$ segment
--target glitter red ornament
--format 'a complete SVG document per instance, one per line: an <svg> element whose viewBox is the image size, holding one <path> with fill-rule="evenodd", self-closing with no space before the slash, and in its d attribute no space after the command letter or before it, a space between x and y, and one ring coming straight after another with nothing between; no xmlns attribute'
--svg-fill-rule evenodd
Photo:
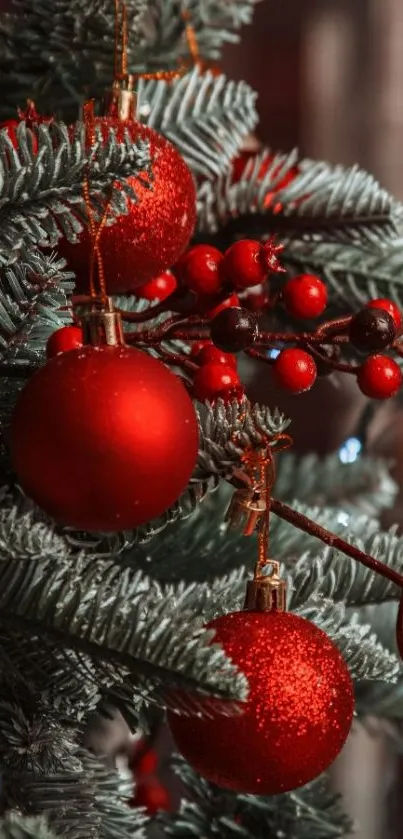
<svg viewBox="0 0 403 839"><path fill-rule="evenodd" d="M49 359L61 353L82 347L83 343L83 333L81 327L74 325L69 325L56 330L49 338L46 347L46 356Z"/></svg>
<svg viewBox="0 0 403 839"><path fill-rule="evenodd" d="M298 319L313 319L322 315L326 307L328 298L327 289L325 285L319 277L309 274L302 274L294 277L287 281L283 289L283 298L286 308L290 315Z"/></svg>
<svg viewBox="0 0 403 839"><path fill-rule="evenodd" d="M302 393L309 390L313 385L317 376L317 370L315 362L311 355L302 349L296 348L289 348L282 350L275 361L273 367L274 374L278 384L287 390L293 393Z"/></svg>
<svg viewBox="0 0 403 839"><path fill-rule="evenodd" d="M159 516L174 503L186 487L195 466L198 450L198 428L194 407L182 382L159 361L136 349L122 346L86 346L57 356L46 363L28 382L18 400L11 425L11 446L13 465L23 490L49 515L63 524L82 530L97 532L114 532L133 528Z"/></svg>
<svg viewBox="0 0 403 839"><path fill-rule="evenodd" d="M358 370L357 381L360 390L367 396L374 399L386 399L395 396L400 389L403 381L402 373L397 363L392 359L387 356L379 354L368 357Z"/></svg>
<svg viewBox="0 0 403 839"><path fill-rule="evenodd" d="M178 749L197 772L216 785L242 793L274 795L297 788L311 781L331 765L339 753L348 735L352 720L354 704L353 685L346 665L339 651L325 633L312 623L292 613L273 610L268 612L243 611L226 614L211 622L208 627L215 630L214 642L221 644L230 659L249 680L249 696L239 716L186 717L168 713L169 723Z"/></svg>
<svg viewBox="0 0 403 839"><path fill-rule="evenodd" d="M183 158L171 143L152 129L135 121L105 117L94 120L96 127L100 128L105 139L112 128L116 133L118 140L123 140L126 131L134 143L138 141L148 141L152 163L152 179L142 173L142 184L136 176L127 178L137 196L137 202L129 201L128 214L120 216L102 231L102 256L109 294L129 293L148 282L177 261L186 247L193 232L196 219L196 193L192 175ZM76 274L77 287L80 292L88 292L88 284L91 244L88 230L84 229L77 244L72 244L64 238L59 245L60 254L67 259L68 267Z"/></svg>

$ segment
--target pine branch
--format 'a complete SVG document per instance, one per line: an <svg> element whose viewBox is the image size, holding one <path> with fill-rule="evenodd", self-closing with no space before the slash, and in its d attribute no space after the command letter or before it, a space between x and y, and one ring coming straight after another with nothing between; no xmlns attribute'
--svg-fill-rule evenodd
<svg viewBox="0 0 403 839"><path fill-rule="evenodd" d="M0 114L2 119L14 116L17 107L23 105L28 96L35 99L39 109L46 114L54 114L65 119L77 120L79 107L85 98L102 98L105 90L112 82L114 66L114 0L56 0L13 0L10 14L3 13L0 18L0 75L1 103ZM129 24L131 57L136 54L138 46L140 18L147 4L146 0L127 0Z"/></svg>
<svg viewBox="0 0 403 839"><path fill-rule="evenodd" d="M217 230L218 226L225 227L224 235L238 238L247 231L258 238L277 231L285 244L297 240L316 240L320 233L324 240L371 247L382 245L398 236L403 213L403 208L387 191L381 188L373 176L355 166L348 168L306 160L298 161L296 150L289 154L273 153L267 149L247 165L240 179L234 182L231 174L211 186L205 185L199 199L204 208L201 212L200 229L206 232Z"/></svg>
<svg viewBox="0 0 403 839"><path fill-rule="evenodd" d="M76 241L85 218L82 188L84 174L88 175L94 201L100 202L105 188L132 175L141 177L149 169L150 163L147 144L143 142L133 143L127 135L124 142L118 142L112 130L105 141L99 135L91 151L86 149L84 125L77 123L72 139L67 127L63 124L41 125L38 129L38 149L36 150L23 122L17 130L18 142L18 152L14 147L6 131L0 132L0 264L9 265L24 256L26 250L34 246L53 247L64 234L70 241ZM120 213L127 212L128 199L135 200L135 193L125 182L124 189L115 189L111 209Z"/></svg>
<svg viewBox="0 0 403 839"><path fill-rule="evenodd" d="M55 833L48 826L46 820L42 817L27 818L14 814L0 820L0 839L58 839Z"/></svg>
<svg viewBox="0 0 403 839"><path fill-rule="evenodd" d="M173 82L140 80L138 113L141 120L167 137L181 152L194 174L209 178L221 176L229 167L233 159L239 152L245 136L255 128L258 120L255 104L256 94L243 82L232 82L222 75L216 76L210 73L202 73L197 69Z"/></svg>
<svg viewBox="0 0 403 839"><path fill-rule="evenodd" d="M188 792L189 800L182 800L179 812L162 817L160 821L167 835L179 839L189 839L194 836L210 839L263 839L280 836L285 839L334 839L348 835L352 827L350 820L342 812L339 796L331 792L324 776L300 790L279 796L265 797L238 795L219 789L198 776L183 760L177 760L175 769Z"/></svg>
<svg viewBox="0 0 403 839"><path fill-rule="evenodd" d="M182 701L183 709L198 707L198 696L211 697L211 705L229 713L233 710L233 704L245 697L245 680L227 659L220 648L211 643L212 633L203 629L200 617L183 611L180 595L173 601L167 601L158 586L128 569L82 556L77 556L75 562L46 560L36 563L9 561L0 565L0 619L7 632L19 634L28 639L34 636L41 639L41 655L45 662L42 677L49 669L53 647L56 651L51 664L56 670L63 650L65 666L74 665L76 675L89 680L101 691L116 688L126 680L131 684L132 696L139 696L163 705L182 703L176 692L186 690L189 698ZM31 664L40 673L39 656ZM23 665L29 666L29 658Z"/></svg>

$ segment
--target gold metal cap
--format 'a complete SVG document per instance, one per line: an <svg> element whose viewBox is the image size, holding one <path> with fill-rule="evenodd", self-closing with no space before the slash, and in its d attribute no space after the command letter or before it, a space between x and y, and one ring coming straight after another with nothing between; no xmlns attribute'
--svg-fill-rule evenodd
<svg viewBox="0 0 403 839"><path fill-rule="evenodd" d="M122 321L120 313L114 310L113 304L111 299L107 297L107 301L95 301L90 303L88 309L80 314L80 319L83 331L83 343L88 345L97 346L125 346Z"/></svg>
<svg viewBox="0 0 403 839"><path fill-rule="evenodd" d="M286 582L275 573L269 576L263 576L248 582L244 607L244 611L254 611L263 612L276 610L277 611L286 611L286 597L287 591Z"/></svg>
<svg viewBox="0 0 403 839"><path fill-rule="evenodd" d="M123 79L119 79L115 80L111 89L107 91L105 98L105 109L108 114L112 114L122 121L132 121L136 120L137 114L137 98L135 92L135 76L129 75Z"/></svg>

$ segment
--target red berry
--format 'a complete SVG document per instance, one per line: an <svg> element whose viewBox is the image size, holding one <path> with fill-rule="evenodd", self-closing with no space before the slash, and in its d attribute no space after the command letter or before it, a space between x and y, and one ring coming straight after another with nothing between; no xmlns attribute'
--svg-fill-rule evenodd
<svg viewBox="0 0 403 839"><path fill-rule="evenodd" d="M157 300L162 302L176 290L177 284L175 277L171 272L167 270L151 280L136 290L136 295L140 298L145 299L150 301Z"/></svg>
<svg viewBox="0 0 403 839"><path fill-rule="evenodd" d="M239 387L240 381L238 374L233 367L215 363L210 363L202 366L195 374L192 391L193 397L201 402L210 401L221 396L231 390Z"/></svg>
<svg viewBox="0 0 403 839"><path fill-rule="evenodd" d="M265 309L269 302L269 295L268 291L264 285L261 284L250 288L248 290L240 294L240 301L242 306L252 312L260 312Z"/></svg>
<svg viewBox="0 0 403 839"><path fill-rule="evenodd" d="M137 785L135 796L132 802L133 807L144 807L150 815L154 815L159 811L169 811L171 806L170 796L167 790L159 781L150 779Z"/></svg>
<svg viewBox="0 0 403 839"><path fill-rule="evenodd" d="M83 346L83 336L82 329L74 325L63 327L53 333L48 339L46 347L46 356L49 359L61 353L67 352L74 349L77 349Z"/></svg>
<svg viewBox="0 0 403 839"><path fill-rule="evenodd" d="M226 365L237 369L237 359L233 354L224 352L216 347L212 344L207 346L202 349L197 357L198 362L202 365L205 365L210 363L217 364Z"/></svg>
<svg viewBox="0 0 403 839"><path fill-rule="evenodd" d="M220 290L222 285L219 273L219 264L222 260L223 256L221 252L216 248L208 245L201 244L195 246L185 253L175 267L175 270L179 278L184 285L196 294L203 296L212 296L217 294Z"/></svg>
<svg viewBox="0 0 403 839"><path fill-rule="evenodd" d="M234 243L225 253L220 266L220 272L223 282L231 284L234 288L241 289L248 288L261 284L266 280L269 270L265 258L265 250L264 245L257 241L244 239Z"/></svg>
<svg viewBox="0 0 403 839"><path fill-rule="evenodd" d="M206 313L210 319L214 319L218 314L226 309L231 308L240 308L240 301L237 295L233 294L221 303L217 305Z"/></svg>
<svg viewBox="0 0 403 839"><path fill-rule="evenodd" d="M378 354L368 357L359 369L357 376L358 385L361 391L367 396L374 399L386 399L395 396L399 390L402 384L402 373L397 363L392 359L387 356Z"/></svg>
<svg viewBox="0 0 403 839"><path fill-rule="evenodd" d="M283 298L288 312L294 317L300 319L311 319L319 317L324 311L326 307L328 298L327 289L321 279L314 275L308 274L304 274L291 278L285 285L283 291Z"/></svg>
<svg viewBox="0 0 403 839"><path fill-rule="evenodd" d="M388 313L393 319L395 326L396 330L399 330L402 325L402 315L397 305L392 301L388 299L382 298L372 299L366 306L368 308L382 309Z"/></svg>
<svg viewBox="0 0 403 839"><path fill-rule="evenodd" d="M289 348L282 351L277 358L273 366L274 372L278 383L287 390L293 393L301 393L310 390L316 380L317 370L314 359L306 351L296 348Z"/></svg>

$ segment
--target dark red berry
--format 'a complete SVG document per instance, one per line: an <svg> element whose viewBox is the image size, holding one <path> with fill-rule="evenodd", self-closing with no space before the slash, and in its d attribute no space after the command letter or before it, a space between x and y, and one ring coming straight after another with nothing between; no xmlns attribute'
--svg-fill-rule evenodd
<svg viewBox="0 0 403 839"><path fill-rule="evenodd" d="M214 363L204 365L196 372L193 383L192 394L194 398L202 402L207 401L211 401L219 397L240 386L240 380L238 374L232 367Z"/></svg>
<svg viewBox="0 0 403 839"><path fill-rule="evenodd" d="M289 348L282 351L277 358L273 366L276 379L279 385L293 393L302 393L311 389L316 379L317 373L317 369L314 359L305 351L298 348Z"/></svg>
<svg viewBox="0 0 403 839"><path fill-rule="evenodd" d="M260 242L252 240L240 240L232 245L225 253L219 268L222 281L238 289L243 289L255 286L263 283L268 276L269 270L265 257L265 248Z"/></svg>
<svg viewBox="0 0 403 839"><path fill-rule="evenodd" d="M219 265L223 259L223 255L218 249L208 245L201 244L193 247L188 251L184 255L175 267L175 270L180 280L188 289L201 296L212 296L217 294L221 290L222 284L219 272Z"/></svg>
<svg viewBox="0 0 403 839"><path fill-rule="evenodd" d="M226 353L211 344L211 345L204 347L198 355L197 360L201 365L213 363L214 364L223 364L237 369L237 358L232 354Z"/></svg>
<svg viewBox="0 0 403 839"><path fill-rule="evenodd" d="M168 791L158 780L150 778L138 784L134 798L132 802L133 807L144 807L150 815L154 815L159 811L169 811L171 806L171 799Z"/></svg>
<svg viewBox="0 0 403 839"><path fill-rule="evenodd" d="M368 352L384 349L392 344L396 335L396 328L392 316L387 312L381 309L371 308L365 308L359 312L352 318L349 329L349 338L353 346L359 351Z"/></svg>
<svg viewBox="0 0 403 839"><path fill-rule="evenodd" d="M46 347L46 356L49 359L61 353L67 352L71 350L77 349L83 346L83 335L82 330L79 326L69 325L70 326L63 327L54 332L48 339Z"/></svg>
<svg viewBox="0 0 403 839"><path fill-rule="evenodd" d="M256 316L252 313L242 308L230 308L222 311L211 321L211 338L216 347L226 352L233 353L239 352L253 345L259 334L258 323Z"/></svg>
<svg viewBox="0 0 403 839"><path fill-rule="evenodd" d="M157 300L161 302L168 298L177 288L177 282L172 272L167 270L137 289L136 290L136 296L150 301Z"/></svg>
<svg viewBox="0 0 403 839"><path fill-rule="evenodd" d="M395 396L400 389L402 384L402 373L397 363L392 359L387 356L378 354L368 357L359 369L357 376L357 380L360 390L367 396L374 399L386 399Z"/></svg>
<svg viewBox="0 0 403 839"><path fill-rule="evenodd" d="M313 319L319 317L324 311L326 307L328 298L327 289L325 285L319 277L309 274L304 274L291 278L285 285L283 291L283 299L287 310L291 316L300 319Z"/></svg>
<svg viewBox="0 0 403 839"><path fill-rule="evenodd" d="M388 299L384 298L377 298L372 300L367 304L367 308L371 308L380 309L386 311L393 319L396 330L400 329L402 325L402 315L400 310L396 303Z"/></svg>
<svg viewBox="0 0 403 839"><path fill-rule="evenodd" d="M222 311L229 308L240 308L241 305L238 296L234 294L232 294L225 300L215 306L206 313L208 318L213 319Z"/></svg>

